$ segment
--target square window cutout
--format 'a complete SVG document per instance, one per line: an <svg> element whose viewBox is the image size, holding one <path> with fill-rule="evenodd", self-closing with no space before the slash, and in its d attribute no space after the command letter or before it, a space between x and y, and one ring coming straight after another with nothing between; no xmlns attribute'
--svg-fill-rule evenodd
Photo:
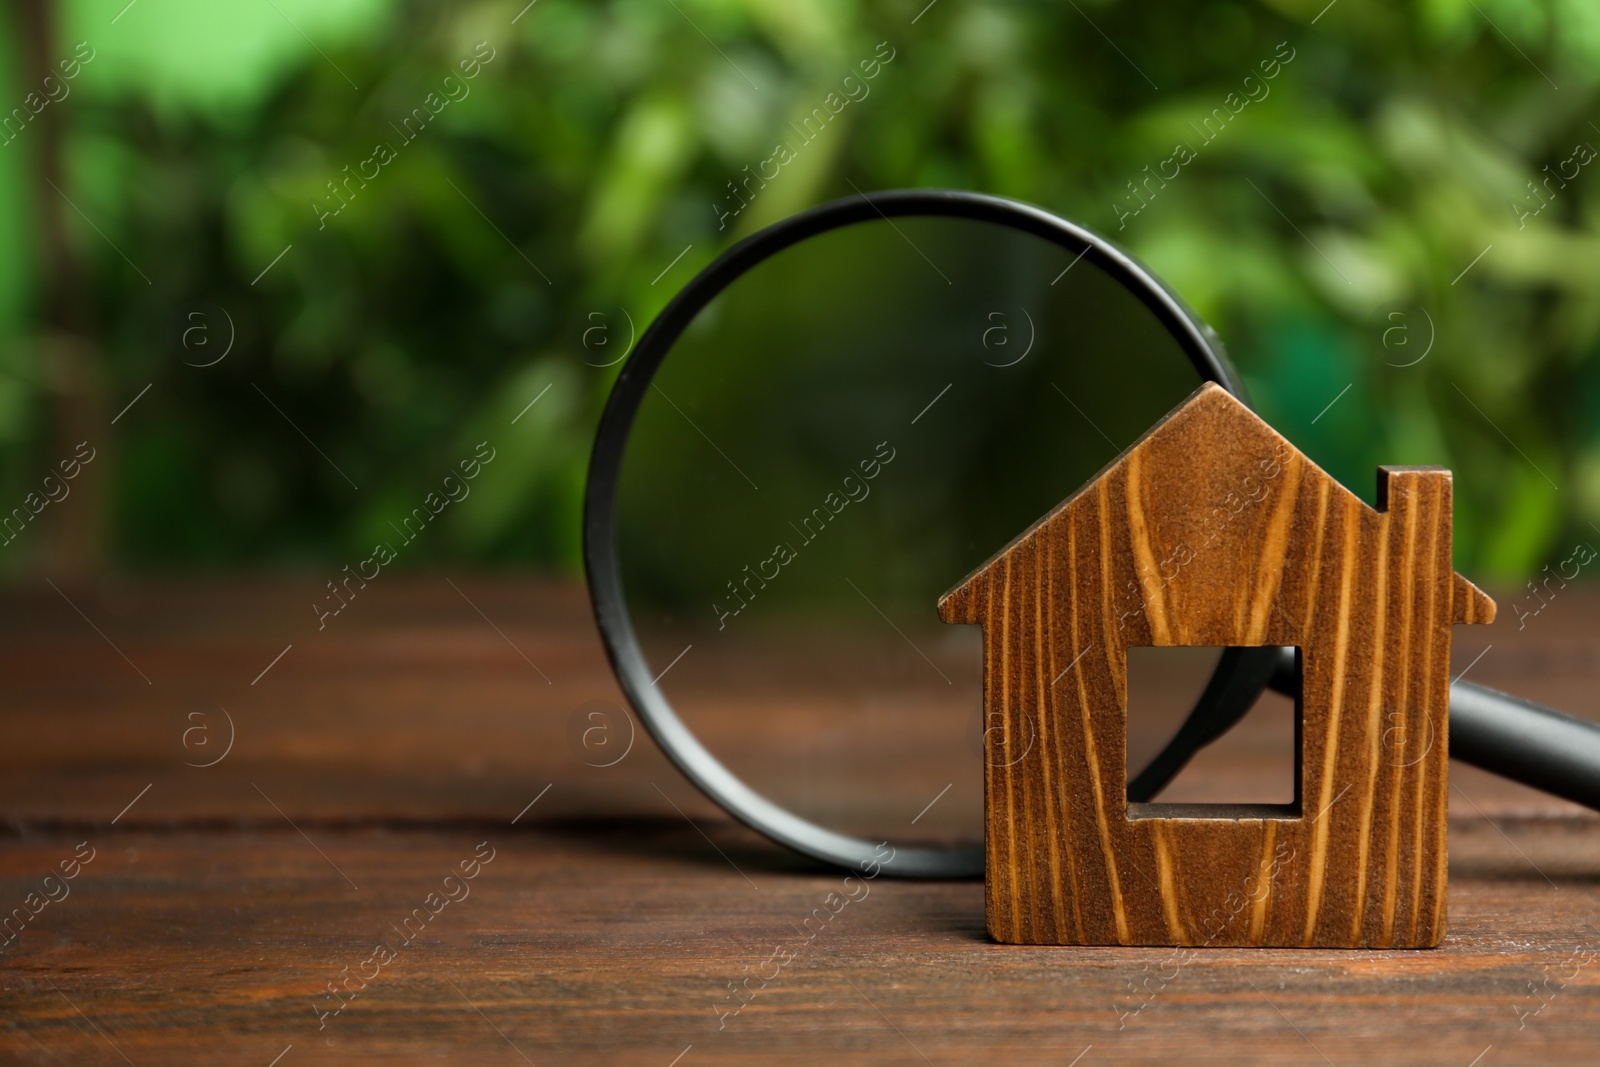
<svg viewBox="0 0 1600 1067"><path fill-rule="evenodd" d="M1292 699L1269 688L1263 692L1246 714L1221 737L1197 751L1150 803L1128 803L1128 818L1214 817L1298 818L1300 814L1301 719L1299 693ZM1200 697L1225 649L1220 647L1137 647L1127 648L1127 706L1126 735L1127 781L1131 781L1172 739Z"/></svg>

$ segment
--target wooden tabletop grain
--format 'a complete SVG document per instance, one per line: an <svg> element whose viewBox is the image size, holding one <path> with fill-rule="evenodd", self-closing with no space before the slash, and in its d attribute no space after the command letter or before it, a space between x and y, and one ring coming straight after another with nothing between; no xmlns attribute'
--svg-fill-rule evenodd
<svg viewBox="0 0 1600 1067"><path fill-rule="evenodd" d="M523 1064L1108 1063L1435 1064L1454 1067L1593 1062L1600 1029L1600 817L1458 764L1451 769L1449 932L1437 951L1021 948L985 937L980 883L852 882L745 832L688 786L640 730L632 740L579 586L555 581L438 575L385 579L320 631L306 606L318 582L305 577L21 588L0 593L4 736L0 757L0 1062L84 1064ZM930 653L954 676L948 691L860 671L873 710L856 729L826 709L836 692L776 673L784 654L683 660L679 691L729 762L774 795L838 826L895 840L956 839L978 826L978 767L950 710L976 692L972 649L944 644ZM1572 588L1525 624L1457 629L1456 672L1580 714L1599 709L1600 596ZM1256 715L1196 763L1169 799L1204 800L1270 775L1283 724ZM1129 749L1148 754L1170 726L1151 717Z"/></svg>

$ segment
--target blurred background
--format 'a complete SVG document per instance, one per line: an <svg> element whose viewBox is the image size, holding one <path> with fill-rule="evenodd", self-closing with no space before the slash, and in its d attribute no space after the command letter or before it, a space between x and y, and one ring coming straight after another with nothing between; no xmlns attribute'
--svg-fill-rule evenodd
<svg viewBox="0 0 1600 1067"><path fill-rule="evenodd" d="M732 241L795 211L860 190L939 185L1022 198L1082 223L1140 257L1222 334L1266 419L1368 500L1376 463L1442 463L1457 471L1456 565L1473 577L1514 587L1595 534L1600 498L1600 174L1593 174L1600 8L1572 0L1437 0L1399 7L1356 0L1165 5L899 0L508 0L445 4L386 0L5 0L0 74L0 504L56 497L0 548L5 575L321 568L360 560L479 440L493 440L495 472L403 554L399 567L512 566L578 574L582 486L592 430L626 344L685 281ZM869 58L892 59L748 205L728 185L773 156L774 146ZM95 455L65 487L43 483L86 440Z"/></svg>

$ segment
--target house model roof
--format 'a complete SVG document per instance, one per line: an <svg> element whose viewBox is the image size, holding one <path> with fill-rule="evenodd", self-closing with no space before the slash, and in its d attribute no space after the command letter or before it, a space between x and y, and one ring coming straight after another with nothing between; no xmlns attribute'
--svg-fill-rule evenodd
<svg viewBox="0 0 1600 1067"><path fill-rule="evenodd" d="M1228 569L1230 562L1219 554L1260 541L1246 535L1253 523L1276 521L1281 529L1269 530L1255 576L1275 559L1281 563L1292 525L1305 526L1306 509L1283 506L1285 488L1298 497L1315 496L1323 520L1365 516L1375 521L1388 507L1392 475L1426 472L1449 480L1449 471L1435 467L1379 467L1377 508L1370 507L1314 463L1229 392L1208 381L1079 489L1024 531L939 600L940 616L948 622L979 621L973 614L1011 559L1043 550L1051 531L1063 531L1075 510L1087 510L1086 501L1111 502L1111 496L1125 497L1127 532L1141 580L1154 573L1164 587L1173 569ZM1495 602L1460 574L1454 575L1455 622L1492 622ZM1115 485L1126 486L1126 493L1107 493Z"/></svg>

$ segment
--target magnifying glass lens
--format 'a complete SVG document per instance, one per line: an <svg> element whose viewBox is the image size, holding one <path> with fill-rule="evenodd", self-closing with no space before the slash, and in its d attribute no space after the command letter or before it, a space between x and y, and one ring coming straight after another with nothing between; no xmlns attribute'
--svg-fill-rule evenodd
<svg viewBox="0 0 1600 1067"><path fill-rule="evenodd" d="M801 817L842 833L895 843L952 844L982 841L981 632L938 622L937 598L1083 484L1201 383L1180 342L1135 293L1081 250L1003 224L966 218L911 215L858 222L817 234L762 260L723 289L684 329L658 368L635 416L616 486L616 546L625 604L657 688L711 753L752 788Z"/></svg>

